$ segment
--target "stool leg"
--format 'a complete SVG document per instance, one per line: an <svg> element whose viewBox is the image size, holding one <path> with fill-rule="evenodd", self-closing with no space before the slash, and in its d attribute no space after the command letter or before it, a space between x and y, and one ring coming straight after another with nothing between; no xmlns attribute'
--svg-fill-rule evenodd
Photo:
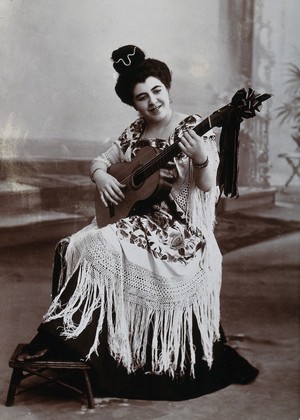
<svg viewBox="0 0 300 420"><path fill-rule="evenodd" d="M95 406L94 399L90 382L88 374L86 370L85 369L83 370L84 380L85 378L87 396L88 408L91 409L95 408Z"/></svg>
<svg viewBox="0 0 300 420"><path fill-rule="evenodd" d="M6 403L5 405L8 406L12 406L14 403L15 396L17 387L20 383L22 375L22 369L16 368L14 368L12 374L10 383L7 396Z"/></svg>

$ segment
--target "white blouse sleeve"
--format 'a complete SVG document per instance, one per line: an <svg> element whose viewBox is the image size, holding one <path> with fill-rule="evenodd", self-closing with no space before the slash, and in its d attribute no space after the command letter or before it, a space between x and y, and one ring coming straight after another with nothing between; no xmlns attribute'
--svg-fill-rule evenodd
<svg viewBox="0 0 300 420"><path fill-rule="evenodd" d="M91 162L91 166L92 165L97 162L102 162L106 164L108 168L109 167L114 164L117 163L124 161L124 156L120 147L120 145L118 141L117 141L112 144L112 145L108 150L97 157Z"/></svg>

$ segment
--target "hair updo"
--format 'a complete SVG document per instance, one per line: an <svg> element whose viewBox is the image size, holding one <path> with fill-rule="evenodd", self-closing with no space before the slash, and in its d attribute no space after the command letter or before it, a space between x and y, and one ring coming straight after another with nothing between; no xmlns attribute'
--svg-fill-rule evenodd
<svg viewBox="0 0 300 420"><path fill-rule="evenodd" d="M115 88L116 93L123 102L131 106L134 106L133 95L133 88L138 83L144 83L147 78L151 76L157 78L164 84L167 89L170 89L171 85L171 74L170 70L166 64L158 60L149 58L146 59L143 51L135 45L127 45L113 51L111 58L113 62L113 67L119 74Z"/></svg>

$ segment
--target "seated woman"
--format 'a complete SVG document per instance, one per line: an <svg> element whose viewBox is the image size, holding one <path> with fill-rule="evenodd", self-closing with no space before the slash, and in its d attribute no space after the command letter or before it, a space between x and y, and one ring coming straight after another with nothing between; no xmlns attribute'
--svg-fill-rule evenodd
<svg viewBox="0 0 300 420"><path fill-rule="evenodd" d="M254 380L259 371L226 344L220 326L221 255L214 235L215 207L218 196L216 177L219 159L215 141L208 136L201 138L192 129L202 121L198 114L186 115L170 109L171 72L165 63L147 57L137 46L129 45L120 48L112 53L113 66L119 74L115 89L121 100L137 110L141 116L127 128L108 150L92 162L90 171L91 179L97 186L103 213L116 209L122 214L122 205L128 201L126 195L130 182L133 190L136 186L129 175L122 178L111 174L115 164L137 162L150 145L164 154L180 138L178 152L161 171L160 178L171 181L159 200L137 203L129 213L102 227L100 217L61 244L66 248L64 252L59 248L56 255L55 280L59 290L41 324L38 334L19 356L20 360L43 355L47 351L68 353L88 360L92 366L94 395L144 399L182 400L209 393L233 383L246 384Z"/></svg>

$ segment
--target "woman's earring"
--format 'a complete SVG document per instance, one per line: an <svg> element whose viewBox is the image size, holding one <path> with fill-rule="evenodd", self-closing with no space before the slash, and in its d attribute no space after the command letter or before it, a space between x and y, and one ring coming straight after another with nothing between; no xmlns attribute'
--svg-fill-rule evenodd
<svg viewBox="0 0 300 420"><path fill-rule="evenodd" d="M169 95L169 103L171 104L173 102L171 97Z"/></svg>

